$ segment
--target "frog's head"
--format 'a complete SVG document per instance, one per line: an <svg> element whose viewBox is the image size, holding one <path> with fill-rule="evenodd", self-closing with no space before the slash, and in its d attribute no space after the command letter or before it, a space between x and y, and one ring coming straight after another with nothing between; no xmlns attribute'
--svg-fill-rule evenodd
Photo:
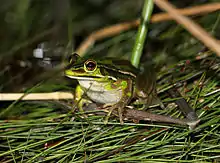
<svg viewBox="0 0 220 163"><path fill-rule="evenodd" d="M66 69L64 73L66 74L64 75L70 78L80 80L99 81L107 81L110 79L117 80L113 77L108 75L107 71L104 70L101 62L94 59L88 58L90 59L82 58L78 55L76 53L72 55L71 55L69 60L69 64Z"/></svg>

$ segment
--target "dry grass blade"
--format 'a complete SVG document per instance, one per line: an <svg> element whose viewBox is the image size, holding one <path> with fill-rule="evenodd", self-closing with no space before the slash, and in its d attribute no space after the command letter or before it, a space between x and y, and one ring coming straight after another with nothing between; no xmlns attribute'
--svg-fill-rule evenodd
<svg viewBox="0 0 220 163"><path fill-rule="evenodd" d="M167 1L161 0L154 0L154 1L158 6L159 7L163 10L167 11L170 15L174 19L180 24L183 25L186 30L187 30L194 36L199 40L202 42L209 48L213 51L219 56L220 56L220 49L218 41L215 39L200 26L196 23L191 20L191 19L186 17L182 15L181 14L176 8Z"/></svg>
<svg viewBox="0 0 220 163"><path fill-rule="evenodd" d="M122 32L138 26L140 24L140 20L138 19L130 22L126 22L110 26L104 28L96 31L89 35L80 45L77 49L76 51L78 54L83 56L86 53L90 46L92 46L95 42L95 41L99 40L119 34ZM182 9L178 9L178 12L183 15L200 15L220 10L220 3L213 3L205 5L204 5L187 8ZM160 14L156 14L151 17L151 22L154 23L160 22L163 21L172 20L173 18L172 16L166 13L162 13Z"/></svg>
<svg viewBox="0 0 220 163"><path fill-rule="evenodd" d="M68 92L52 92L50 93L31 93L27 94L21 93L0 93L0 101L6 101L19 100L17 99L24 100L55 100L68 99L72 99L74 98L73 94L72 94Z"/></svg>

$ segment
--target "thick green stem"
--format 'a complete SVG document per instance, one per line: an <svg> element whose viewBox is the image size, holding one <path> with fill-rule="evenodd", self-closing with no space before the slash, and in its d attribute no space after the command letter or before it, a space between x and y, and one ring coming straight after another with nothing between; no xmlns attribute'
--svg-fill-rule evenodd
<svg viewBox="0 0 220 163"><path fill-rule="evenodd" d="M151 16L153 8L153 0L145 0L143 9L142 14L140 26L139 26L137 35L135 43L132 54L131 59L131 63L136 67L138 67L140 60L144 45L146 37L148 30L148 25L150 21Z"/></svg>

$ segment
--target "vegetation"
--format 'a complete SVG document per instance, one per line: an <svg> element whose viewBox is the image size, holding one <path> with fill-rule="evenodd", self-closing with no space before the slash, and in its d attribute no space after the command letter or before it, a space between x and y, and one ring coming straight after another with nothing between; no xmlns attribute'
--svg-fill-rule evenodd
<svg viewBox="0 0 220 163"><path fill-rule="evenodd" d="M111 117L108 124L104 124L104 115L96 110L85 111L88 116L86 119L81 113L74 109L72 100L46 101L0 101L0 158L1 162L96 162L214 162L220 162L220 58L213 52L206 47L175 21L170 20L150 24L144 52L141 59L141 63L145 62L151 54L157 74L157 85L158 95L167 108L163 110L158 107L146 110L150 112L163 115L168 115L178 118L184 118L174 103L175 99L171 98L166 90L175 84L183 97L188 101L201 120L197 128L190 131L186 126L164 123L140 121L139 123L132 121L125 121L124 125L120 125L118 117ZM77 82L68 79L63 76L63 64L70 53L78 48L81 43L88 35L97 30L117 23L128 22L139 17L142 10L143 0L112 1L108 0L96 1L98 0L83 1L55 0L51 1L37 0L8 0L1 1L0 14L1 23L0 32L1 37L0 56L0 91L9 93L14 92L21 92L30 93L35 92L74 91ZM116 35L103 38L95 42L87 51L86 55L96 55L102 57L107 56L130 59L136 36L137 28L131 28ZM220 38L220 10L191 18L198 23L216 39ZM196 1L168 1L180 8L189 7L217 2L213 0L208 1L198 0ZM51 57L51 63L33 57L33 50L43 44L46 57ZM162 11L158 7L154 6L153 15Z"/></svg>

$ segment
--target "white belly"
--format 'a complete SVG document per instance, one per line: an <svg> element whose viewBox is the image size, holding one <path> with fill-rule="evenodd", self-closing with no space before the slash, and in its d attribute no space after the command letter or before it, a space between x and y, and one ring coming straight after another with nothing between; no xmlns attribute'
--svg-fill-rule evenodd
<svg viewBox="0 0 220 163"><path fill-rule="evenodd" d="M120 100L122 96L122 90L119 88L113 89L113 88L110 90L106 90L105 87L112 83L106 82L102 82L102 83L94 81L84 80L79 80L79 83L81 87L82 87L89 98L93 101L98 103L107 104L114 104L120 101Z"/></svg>

